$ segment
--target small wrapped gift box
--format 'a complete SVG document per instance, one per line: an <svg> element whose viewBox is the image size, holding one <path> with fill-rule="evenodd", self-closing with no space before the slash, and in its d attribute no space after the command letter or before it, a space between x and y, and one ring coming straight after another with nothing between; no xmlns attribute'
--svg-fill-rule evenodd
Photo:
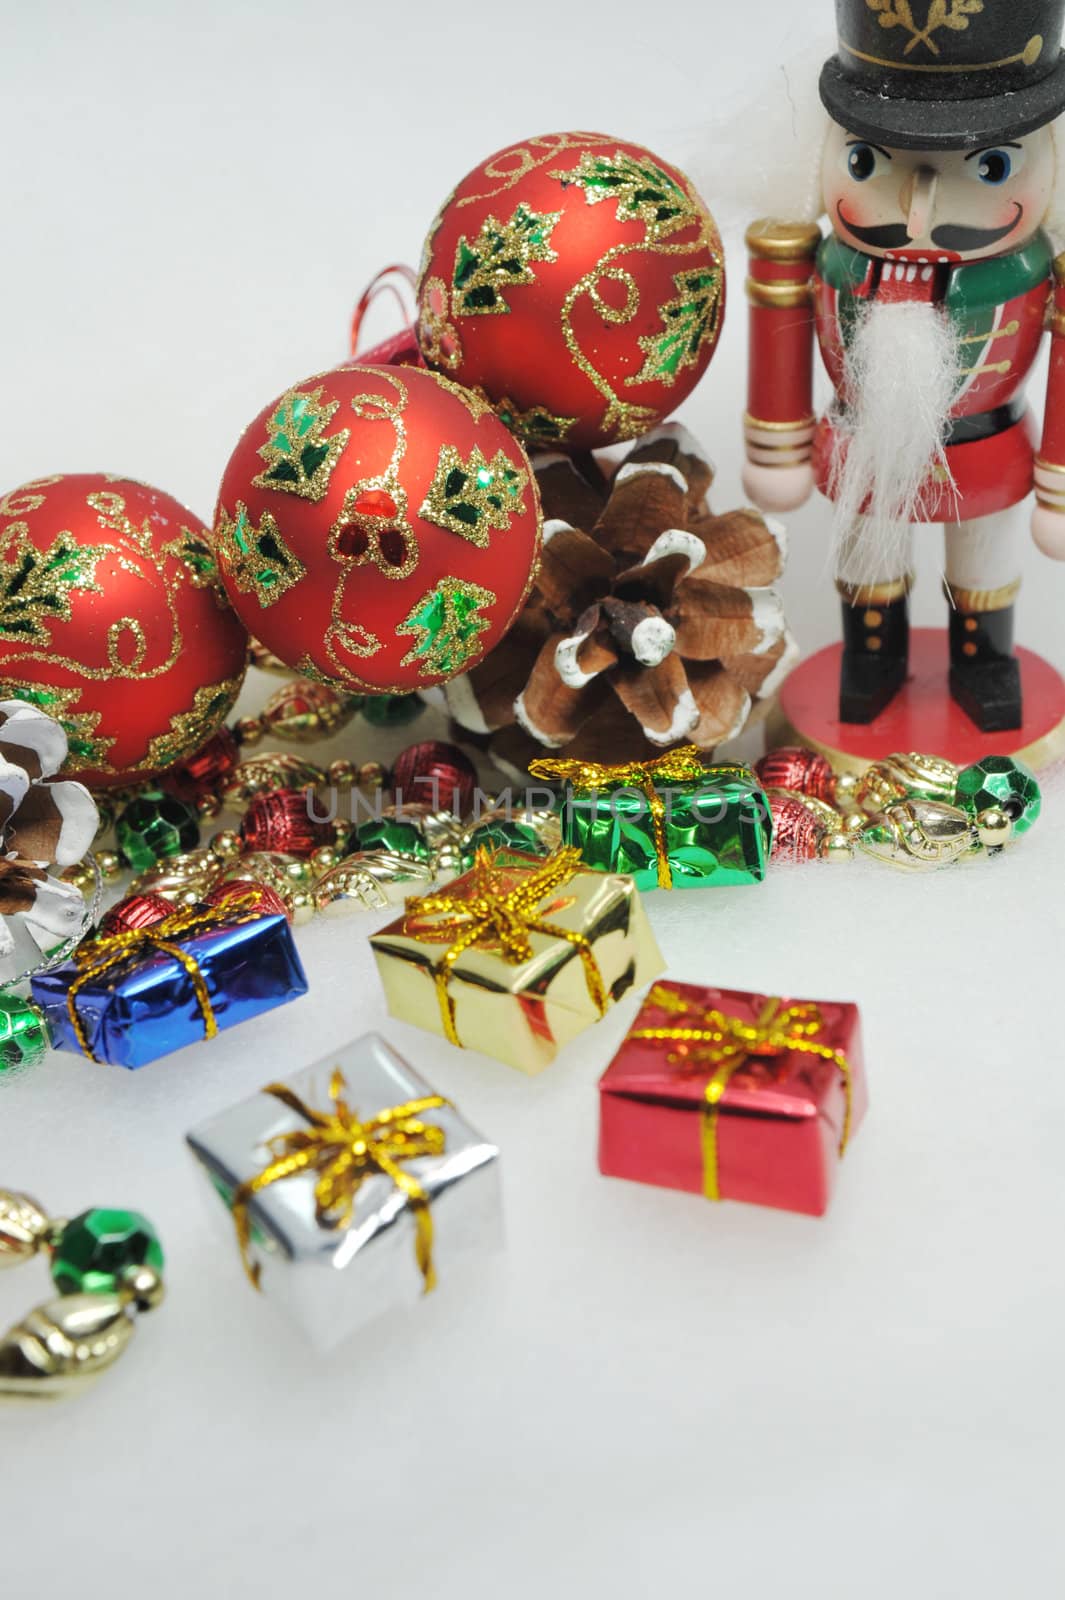
<svg viewBox="0 0 1065 1600"><path fill-rule="evenodd" d="M200 1125L187 1136L189 1146L229 1212L228 1241L238 1271L241 1258L250 1281L304 1330L316 1347L326 1349L383 1312L414 1301L502 1244L497 1148L474 1131L454 1106L439 1096L375 1033L358 1039Z"/></svg>
<svg viewBox="0 0 1065 1600"><path fill-rule="evenodd" d="M80 946L72 960L32 978L32 997L43 1010L54 1049L77 1051L95 1060L135 1069L199 1040L207 1038L307 993L308 986L286 915L242 915L230 907L199 907L179 911L146 927L105 935Z"/></svg>
<svg viewBox="0 0 1065 1600"><path fill-rule="evenodd" d="M639 889L666 888L686 889L757 883L765 877L772 839L772 818L768 801L754 774L746 766L711 766L693 746L671 751L655 760L620 766L605 766L568 759L541 759L530 764L532 776L564 782L561 809L563 842L578 848L585 865L596 870L631 874Z"/></svg>
<svg viewBox="0 0 1065 1600"><path fill-rule="evenodd" d="M712 1199L733 1199L814 1215L826 1211L840 1159L867 1108L858 1008L851 1003L798 1001L668 981L654 986L619 1051L600 1080L600 1169L604 1174L697 1193Z"/></svg>
<svg viewBox="0 0 1065 1600"><path fill-rule="evenodd" d="M370 937L391 1014L533 1074L547 1066L562 1045L598 1020L610 1003L662 972L663 963L632 878L583 871L577 850L561 849L545 859L508 854L506 862L482 849L471 871L454 880L445 891L409 901L405 915Z"/></svg>

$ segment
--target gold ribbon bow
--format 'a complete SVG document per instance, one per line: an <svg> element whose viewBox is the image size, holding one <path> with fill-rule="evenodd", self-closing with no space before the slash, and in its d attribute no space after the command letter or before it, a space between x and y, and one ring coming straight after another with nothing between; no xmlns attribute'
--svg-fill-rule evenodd
<svg viewBox="0 0 1065 1600"><path fill-rule="evenodd" d="M480 846L465 894L440 893L408 899L403 932L417 937L430 936L449 941L450 946L433 974L445 1035L452 1044L462 1047L455 1025L454 1004L449 985L456 964L466 950L484 941L494 942L506 963L517 966L534 955L530 935L535 932L568 942L577 950L583 966L587 990L600 1016L606 1011L607 1001L602 976L590 942L584 935L538 916L541 903L575 876L581 865L580 851L572 847L561 848L535 866L522 871L518 881L508 886L505 870L498 867L496 854ZM428 928L415 931L410 924L424 918L440 918Z"/></svg>
<svg viewBox="0 0 1065 1600"><path fill-rule="evenodd" d="M80 946L74 953L73 960L80 970L69 986L66 999L68 1016L79 1046L88 1059L99 1062L90 1045L87 1031L77 1011L77 999L87 985L127 961L153 951L168 955L179 963L189 975L204 1028L204 1038L209 1040L217 1034L218 1028L206 981L196 958L177 942L204 933L220 926L254 920L259 913L239 914L246 897L236 897L223 907L199 906L177 911L148 927L122 931L99 937Z"/></svg>
<svg viewBox="0 0 1065 1600"><path fill-rule="evenodd" d="M709 766L696 745L680 746L652 760L616 765L599 764L572 758L541 758L530 763L528 770L533 777L568 781L575 789L595 790L613 786L634 788L642 791L648 801L657 861L658 886L666 890L674 887L665 826L665 805L656 785L660 783L670 784L708 781L727 776L749 775L749 769L742 766Z"/></svg>
<svg viewBox="0 0 1065 1600"><path fill-rule="evenodd" d="M628 1037L697 1046L697 1050L669 1057L673 1060L702 1060L714 1069L705 1090L702 1134L705 1194L708 1199L720 1201L718 1131L719 1107L731 1078L752 1058L771 1058L797 1052L833 1062L841 1074L845 1103L839 1150L842 1158L849 1140L852 1111L852 1083L850 1066L842 1052L816 1040L824 1025L818 1005L800 1002L784 1008L781 998L767 998L756 1023L748 1023L715 1009L693 1005L674 990L656 984L646 1001L679 1017L692 1017L696 1024L634 1029Z"/></svg>
<svg viewBox="0 0 1065 1600"><path fill-rule="evenodd" d="M450 1104L442 1096L425 1096L382 1111L362 1122L343 1097L347 1086L340 1067L333 1070L330 1085L331 1111L316 1111L284 1084L271 1083L262 1092L276 1098L304 1119L308 1126L266 1140L273 1159L257 1176L240 1184L233 1193L231 1205L242 1262L251 1284L259 1290L261 1269L250 1257L251 1227L248 1208L253 1197L274 1184L306 1172L316 1173L315 1212L318 1225L342 1231L351 1225L356 1194L366 1178L377 1172L391 1179L407 1199L416 1225L415 1256L427 1294L437 1285L432 1253L434 1228L428 1195L420 1182L400 1165L403 1161L444 1154L446 1138L443 1128L423 1120L422 1113Z"/></svg>

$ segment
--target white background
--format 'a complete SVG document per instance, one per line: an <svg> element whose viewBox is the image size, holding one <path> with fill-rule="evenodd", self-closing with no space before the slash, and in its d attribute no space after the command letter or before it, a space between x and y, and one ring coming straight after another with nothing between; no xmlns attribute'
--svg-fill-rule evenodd
<svg viewBox="0 0 1065 1600"><path fill-rule="evenodd" d="M833 1211L821 1222L604 1180L595 1171L596 1081L634 1011L624 1004L536 1081L386 1020L365 937L375 919L315 923L300 934L313 994L298 1005L134 1075L55 1057L0 1099L0 1180L68 1214L92 1204L136 1205L157 1221L168 1249L169 1303L139 1329L134 1351L81 1402L0 1411L0 1595L31 1597L506 1596L954 1597L1060 1594L1065 1081L1060 979L1061 795L1053 793L1044 824L1006 859L916 882L870 867L778 871L761 890L650 897L651 914L674 976L811 997L854 997L863 1007L873 1108L845 1164ZM407 3L23 6L3 8L0 485L66 469L130 472L174 493L206 517L236 434L274 392L343 356L351 302L380 263L416 256L438 201L474 162L522 135L585 126L636 139L683 165L698 148L701 122L831 5L778 0L640 5ZM503 1148L509 1247L471 1286L453 1285L318 1363L251 1293L209 1228L182 1133L193 1122L372 1026L385 1034ZM720 355L685 414L721 465L717 505L737 502L743 347L742 253L732 248L732 310ZM786 598L806 648L834 637L836 604L825 578L825 512L815 506L796 518ZM1022 637L1058 659L1065 574L1029 551ZM48 1293L43 1265L0 1283L0 1327ZM923 548L918 620L940 620L933 540ZM701 138L700 171L713 206L715 172L738 158ZM337 747L360 758L388 751L363 727Z"/></svg>

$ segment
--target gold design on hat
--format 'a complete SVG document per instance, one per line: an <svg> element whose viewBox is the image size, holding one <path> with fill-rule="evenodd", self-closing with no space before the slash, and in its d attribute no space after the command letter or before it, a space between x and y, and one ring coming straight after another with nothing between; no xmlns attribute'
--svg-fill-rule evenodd
<svg viewBox="0 0 1065 1600"><path fill-rule="evenodd" d="M920 28L914 20L910 0L866 0L869 9L878 14L879 25L886 30L900 25L910 36L903 53L908 56L919 44L925 44L933 55L940 55L940 46L931 36L943 27L955 31L968 30L970 17L984 11L984 0L931 0L924 27Z"/></svg>
<svg viewBox="0 0 1065 1600"><path fill-rule="evenodd" d="M914 62L886 58L862 51L842 40L839 47L852 57L874 65L908 72L923 73L970 73L994 71L1019 64L1030 67L1038 61L1044 48L1044 37L1038 34L1031 37L1023 50L995 61L972 63ZM930 32L943 25L943 21L930 21L937 2L933 0L928 22L923 30L911 22L911 37L904 54L923 41L935 55L941 53L938 44L929 36ZM956 31L968 26L969 16L959 15L956 21L947 23ZM882 26L886 15L901 20L896 11L880 16ZM908 7L905 0L895 0L895 5ZM875 9L879 9L875 0L866 0Z"/></svg>

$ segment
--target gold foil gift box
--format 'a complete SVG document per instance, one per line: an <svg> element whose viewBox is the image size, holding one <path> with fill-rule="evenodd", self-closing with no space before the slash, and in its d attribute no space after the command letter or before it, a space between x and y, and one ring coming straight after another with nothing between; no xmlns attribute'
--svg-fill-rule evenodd
<svg viewBox="0 0 1065 1600"><path fill-rule="evenodd" d="M441 892L408 901L406 913L371 938L390 1013L468 1049L476 1049L534 1075L552 1062L560 1047L598 1020L610 1004L659 975L664 965L632 878L583 870L577 850L565 848L546 858L521 861L508 853L506 866L489 851L479 851L473 868Z"/></svg>

